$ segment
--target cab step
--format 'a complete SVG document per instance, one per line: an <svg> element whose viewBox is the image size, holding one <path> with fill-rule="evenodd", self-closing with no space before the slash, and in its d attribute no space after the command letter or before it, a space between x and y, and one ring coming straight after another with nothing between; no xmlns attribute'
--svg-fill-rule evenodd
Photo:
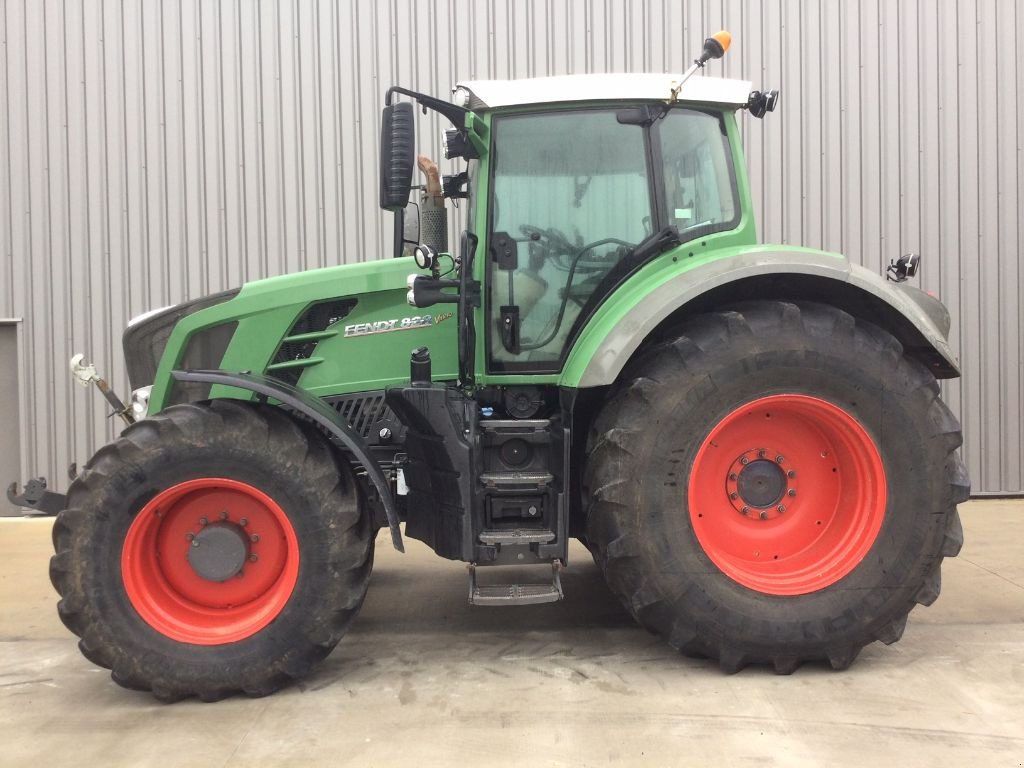
<svg viewBox="0 0 1024 768"><path fill-rule="evenodd" d="M490 530L481 532L478 538L481 543L490 545L509 546L535 544L545 544L554 541L556 537L556 532L548 530L524 529L515 529L511 530Z"/></svg>
<svg viewBox="0 0 1024 768"><path fill-rule="evenodd" d="M473 605L490 606L529 605L556 602L564 598L560 578L561 560L556 560L551 563L552 573L552 584L509 584L479 585L476 580L476 564L468 565L469 583L469 602Z"/></svg>

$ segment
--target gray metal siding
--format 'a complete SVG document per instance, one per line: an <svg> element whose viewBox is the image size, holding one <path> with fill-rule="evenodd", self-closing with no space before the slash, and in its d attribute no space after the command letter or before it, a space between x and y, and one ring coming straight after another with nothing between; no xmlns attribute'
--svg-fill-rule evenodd
<svg viewBox="0 0 1024 768"><path fill-rule="evenodd" d="M783 89L779 111L762 122L742 118L762 240L837 249L877 272L893 256L912 249L924 253L923 287L941 294L954 316L952 343L963 359L964 380L944 384L945 396L962 419L975 491L1024 492L1021 407L1024 396L1021 246L1024 169L1024 12L1011 0L874 2L613 0L598 2L539 0L340 2L333 0L79 0L0 0L0 315L25 317L21 355L22 478L43 473L62 487L68 463L83 460L115 431L97 394L72 388L65 361L84 350L122 391L127 388L118 335L129 318L144 310L286 271L387 256L391 222L376 207L378 121L383 91L393 82L443 95L456 80L602 71L682 71L706 34L724 26L734 33L734 48L709 71ZM433 116L420 122L423 149L437 156L439 123Z"/></svg>

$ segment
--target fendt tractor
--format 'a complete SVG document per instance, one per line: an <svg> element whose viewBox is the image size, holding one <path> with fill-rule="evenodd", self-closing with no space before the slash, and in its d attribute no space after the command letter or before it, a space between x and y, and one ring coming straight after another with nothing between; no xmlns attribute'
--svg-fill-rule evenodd
<svg viewBox="0 0 1024 768"><path fill-rule="evenodd" d="M710 37L686 73L566 76L459 83L449 101L395 86L384 97L380 148L380 205L394 215L394 257L264 279L135 318L122 337L133 396L126 405L77 358L77 376L98 382L129 424L117 440L99 449L73 481L54 525L51 571L62 618L90 662L111 669L115 682L167 700L267 694L310 671L342 639L366 597L378 530L403 552L403 534L468 567L468 601L483 607L559 601L572 538L585 544L612 591L636 621L685 654L713 658L726 673L763 663L786 675L808 660L846 669L866 644L899 640L911 608L937 599L942 559L958 554L963 537L956 507L969 493L958 422L941 400L938 380L960 375L948 338L951 317L939 300L908 284L920 266L914 254L892 259L886 275L876 275L833 252L759 244L737 119L743 109L758 119L774 109L778 94L743 81L693 75L730 44L725 32ZM413 187L416 107L445 117L444 157L465 160L464 171L443 178L443 196L460 202L466 225L449 252L434 227L416 227L420 185Z"/></svg>

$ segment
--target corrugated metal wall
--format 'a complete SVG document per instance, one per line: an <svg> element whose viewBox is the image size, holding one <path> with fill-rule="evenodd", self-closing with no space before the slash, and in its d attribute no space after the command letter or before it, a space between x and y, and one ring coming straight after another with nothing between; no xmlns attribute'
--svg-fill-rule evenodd
<svg viewBox="0 0 1024 768"><path fill-rule="evenodd" d="M905 250L924 253L923 287L941 293L954 315L953 343L963 358L965 379L946 385L946 396L963 419L976 492L1024 491L1021 420L1024 390L1020 252L1024 198L1024 13L1012 0L719 1L648 0L344 2L324 0L0 0L0 245L0 315L24 317L22 343L23 477L44 473L62 487L65 467L114 435L96 394L72 388L64 362L77 350L89 354L122 390L126 387L119 332L133 314L266 275L387 255L390 223L376 208L376 146L382 93L393 82L444 95L457 78L499 78L602 71L682 71L707 33L726 26L734 33L734 49L709 71L782 88L781 110L764 121L743 120L763 240L838 249L874 270ZM437 155L435 120L423 148Z"/></svg>

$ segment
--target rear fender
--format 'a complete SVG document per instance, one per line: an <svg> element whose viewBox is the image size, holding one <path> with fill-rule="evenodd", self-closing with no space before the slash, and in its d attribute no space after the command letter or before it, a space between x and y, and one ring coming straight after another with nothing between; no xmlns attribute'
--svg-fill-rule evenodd
<svg viewBox="0 0 1024 768"><path fill-rule="evenodd" d="M749 298L812 300L831 304L887 329L903 343L907 353L925 363L937 378L959 377L959 365L948 343L949 315L942 303L916 288L890 282L837 254L810 250L757 247L719 256L688 267L671 261L675 269L665 266L665 259L638 274L617 292L624 298L614 297L601 308L573 346L560 382L561 386L584 388L612 385L632 355L650 337L687 310L700 311Z"/></svg>

